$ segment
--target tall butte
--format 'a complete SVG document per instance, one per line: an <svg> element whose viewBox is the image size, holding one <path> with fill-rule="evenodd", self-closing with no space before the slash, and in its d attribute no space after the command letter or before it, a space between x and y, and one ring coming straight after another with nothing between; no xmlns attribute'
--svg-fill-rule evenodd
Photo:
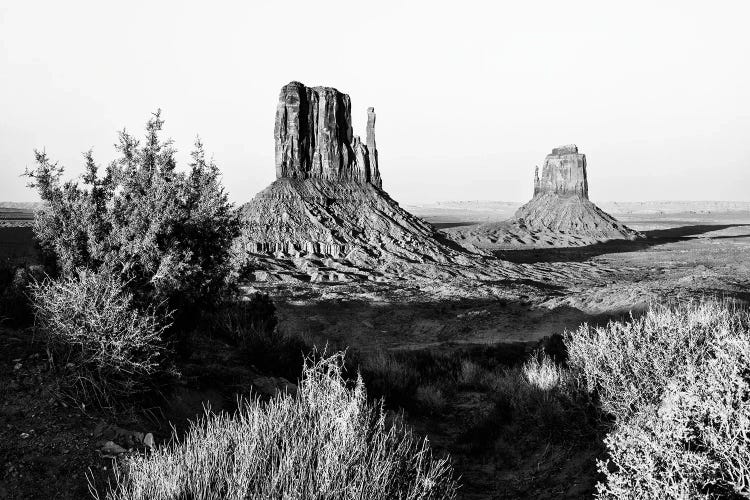
<svg viewBox="0 0 750 500"><path fill-rule="evenodd" d="M365 143L352 132L350 97L331 87L308 87L298 82L291 82L280 90L274 129L276 180L241 208L244 227L236 249L250 267L263 270L254 272L257 280L344 281L362 279L378 279L396 275L441 273L435 266L446 269L470 263L468 254L447 239L426 222L404 210L383 190L375 138L375 113L373 107L368 109Z"/></svg>
<svg viewBox="0 0 750 500"><path fill-rule="evenodd" d="M282 88L279 98L274 129L276 174L277 179L286 178L302 179L349 180L369 183L377 187L382 187L377 161L377 152L375 142L375 108L368 108L367 132L366 143L362 143L359 136L354 136L351 121L351 102L349 96L329 87L307 87L299 82L291 82Z"/></svg>
<svg viewBox="0 0 750 500"><path fill-rule="evenodd" d="M572 144L553 148L551 153L546 156L540 177L538 166L535 170L533 198L516 212L513 218L504 222L483 224L466 230L456 230L452 236L462 244L468 244L481 248L496 248L519 245L542 246L581 246L614 239L637 239L643 235L629 228L601 209L589 200L589 190L586 155L579 153L577 145Z"/></svg>

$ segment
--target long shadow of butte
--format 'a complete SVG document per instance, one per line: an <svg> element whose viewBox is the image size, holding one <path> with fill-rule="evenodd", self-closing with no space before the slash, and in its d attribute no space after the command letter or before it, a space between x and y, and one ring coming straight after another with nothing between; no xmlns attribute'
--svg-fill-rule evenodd
<svg viewBox="0 0 750 500"><path fill-rule="evenodd" d="M702 234L734 227L750 226L750 224L700 224L648 231L643 232L647 238L636 240L613 240L584 246L560 248L538 248L518 250L497 250L493 254L500 259L516 263L567 262L582 262L601 255L613 253L635 252L644 250L655 246L694 239ZM725 235L705 237L707 239L729 239L750 237L750 233L740 235Z"/></svg>

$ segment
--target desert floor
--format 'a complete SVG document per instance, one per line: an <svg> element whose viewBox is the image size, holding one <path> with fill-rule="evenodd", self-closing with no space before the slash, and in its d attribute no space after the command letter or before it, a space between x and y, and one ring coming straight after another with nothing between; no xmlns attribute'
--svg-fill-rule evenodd
<svg viewBox="0 0 750 500"><path fill-rule="evenodd" d="M667 299L719 295L744 300L750 300L750 213L676 213L637 215L618 214L619 219L648 236L642 241L616 241L581 247L546 249L509 248L495 252L499 258L521 265L529 278L490 282L472 282L460 279L444 282L406 280L390 284L372 283L263 286L278 301L281 328L336 343L340 342L363 349L414 349L447 344L490 344L500 342L531 341L578 326L581 322L596 322L634 310L642 310L649 302ZM438 227L447 224L440 217L427 216ZM459 216L465 221L472 215Z"/></svg>
<svg viewBox="0 0 750 500"><path fill-rule="evenodd" d="M269 292L276 301L280 331L332 350L347 348L362 359L383 352L417 360L426 352L486 366L509 366L522 362L545 337L589 323L600 323L644 310L651 301L718 296L750 303L750 211L719 212L685 207L665 213L643 210L612 214L647 236L645 240L612 242L582 247L555 249L508 248L496 251L499 258L510 262L515 277L491 282L459 278L442 281L405 279L391 283L291 284L254 284L247 289ZM590 498L597 479L595 460L603 458L600 439L570 437L576 422L560 422L560 431L531 428L529 423L498 412L491 389L455 384L457 388L446 395L436 411L414 411L405 403L404 416L417 432L428 436L437 454L449 453L462 479L461 498ZM55 382L45 371L42 348L27 345L19 331L6 330L0 337L0 396L0 441L0 498L34 498L56 492L69 499L86 495L86 472L92 470L96 483L104 482L112 461L97 454L95 429L102 417L57 401ZM459 204L448 207L406 207L439 227L445 229L507 218L518 205L498 204L480 207ZM21 259L31 251L31 230L27 227L0 227L0 258ZM195 396L222 393L228 401L237 396L217 386ZM435 385L445 381L438 372ZM429 373L423 382L431 384Z"/></svg>
<svg viewBox="0 0 750 500"><path fill-rule="evenodd" d="M745 302L750 301L750 212L713 212L694 210L666 213L624 213L614 215L648 237L638 241L617 241L582 247L550 249L507 248L496 252L497 257L517 264L526 277L494 282L406 280L389 284L376 283L264 286L277 303L281 331L307 338L319 346L346 347L369 353L385 350L390 352L417 351L447 352L470 359L488 355L487 350L524 345L528 354L543 337L577 328L581 323L599 323L643 311L651 302L718 296ZM407 420L419 431L426 433L437 450L450 452L463 479L462 498L578 498L592 494L597 477L595 460L603 457L597 444L574 443L536 435L519 422L497 422L502 431L486 432L487 420L492 418L492 393L469 389L452 393L439 415L407 415ZM440 228L449 228L502 219L514 207L507 203L493 214L493 206L477 215L477 210L408 207Z"/></svg>

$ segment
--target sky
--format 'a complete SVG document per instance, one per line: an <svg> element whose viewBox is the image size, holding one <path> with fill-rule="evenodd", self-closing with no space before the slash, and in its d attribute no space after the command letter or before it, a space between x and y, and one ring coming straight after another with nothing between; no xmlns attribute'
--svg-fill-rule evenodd
<svg viewBox="0 0 750 500"><path fill-rule="evenodd" d="M291 80L334 87L350 95L355 133L365 136L366 108L374 105L377 115L376 131L383 188L401 203L465 200L525 201L531 197L533 170L556 145L575 143L587 157L590 193L594 201L701 200L750 201L750 2L741 1L459 1L333 2L323 1L58 1L0 0L0 201L36 200L20 173L33 163L33 149L43 149L73 176L82 172L82 153L90 148L103 166L115 157L116 132L124 128L141 136L150 113L162 108L166 135L174 139L183 166L197 134L222 171L232 201L244 203L275 179L273 128L279 89Z"/></svg>

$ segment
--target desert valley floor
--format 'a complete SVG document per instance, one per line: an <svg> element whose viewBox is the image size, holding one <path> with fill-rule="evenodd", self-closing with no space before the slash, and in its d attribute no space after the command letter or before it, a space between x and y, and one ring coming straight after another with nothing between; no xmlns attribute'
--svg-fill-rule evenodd
<svg viewBox="0 0 750 500"><path fill-rule="evenodd" d="M382 283L368 281L344 283L249 283L246 290L269 292L276 304L280 330L329 349L349 348L369 357L385 351L414 357L426 352L456 354L483 363L531 352L541 338L576 328L584 322L597 323L644 310L650 302L681 298L719 296L750 303L750 209L725 210L693 203L667 209L646 204L633 211L606 205L607 210L630 227L645 234L647 238L633 241L622 240L585 246L562 248L509 247L494 251L497 257L508 262L517 278L479 281L466 276L440 280L406 279ZM595 460L601 457L601 445L572 447L547 435L530 439L521 422L508 423L503 434L486 433L481 426L493 412L492 395L469 387L452 393L437 412L406 416L409 424L429 438L437 453L449 452L462 478L460 498L580 498L592 495L597 478ZM74 455L82 472L96 460L105 468L108 459L92 453L94 422L67 409L49 409L34 400L34 414L26 415L22 382L4 384L2 415L7 418L6 443L0 457L8 475L28 458L54 476L76 471L68 466L70 447L87 451ZM446 232L486 221L504 219L516 207L512 204L444 204L405 207ZM15 442L21 428L45 426L44 413L57 417L54 429L66 429L50 439L69 439L65 446L31 450L33 440ZM18 257L29 251L30 228L0 227L3 256ZM19 376L12 368L20 358L3 360L9 380ZM75 480L68 477L62 481L82 481L81 471ZM16 474L13 485L25 483Z"/></svg>
<svg viewBox="0 0 750 500"><path fill-rule="evenodd" d="M527 278L480 282L471 279L405 281L388 284L370 283L303 285L264 285L260 288L272 294L279 303L282 328L305 332L316 338L337 341L364 349L416 349L447 344L488 344L500 342L531 341L578 326L582 322L596 321L645 308L649 302L668 298L720 295L749 301L750 273L750 212L699 213L689 212L630 214L616 213L617 218L647 236L646 240L626 241L621 240L579 247L530 249L519 247L495 251L499 258L518 265ZM420 207L408 207L440 228L471 224L473 213L464 210L446 214Z"/></svg>
<svg viewBox="0 0 750 500"><path fill-rule="evenodd" d="M577 328L581 323L598 323L645 310L651 302L717 296L750 303L750 211L705 211L689 205L668 211L645 207L634 213L613 213L619 220L648 237L637 241L620 240L579 247L557 248L509 248L496 251L497 257L518 265L527 278L490 281L457 278L450 280L406 280L389 284L368 282L343 284L254 286L273 295L278 308L280 329L304 335L318 345L354 348L361 351L406 351L465 352L468 358L500 356L497 346L524 346L528 352L543 337ZM498 453L501 443L478 459L474 449L461 453L467 446L466 423L476 421L491 410L491 397L469 390L455 394L440 415L410 421L418 430L428 434L434 447L450 451L463 476L463 498L578 498L592 492L596 478L594 462L601 449L572 450L556 445L528 443L526 453ZM466 226L492 218L502 219L507 206L468 210L465 205L454 208L432 206L406 207L443 230Z"/></svg>

